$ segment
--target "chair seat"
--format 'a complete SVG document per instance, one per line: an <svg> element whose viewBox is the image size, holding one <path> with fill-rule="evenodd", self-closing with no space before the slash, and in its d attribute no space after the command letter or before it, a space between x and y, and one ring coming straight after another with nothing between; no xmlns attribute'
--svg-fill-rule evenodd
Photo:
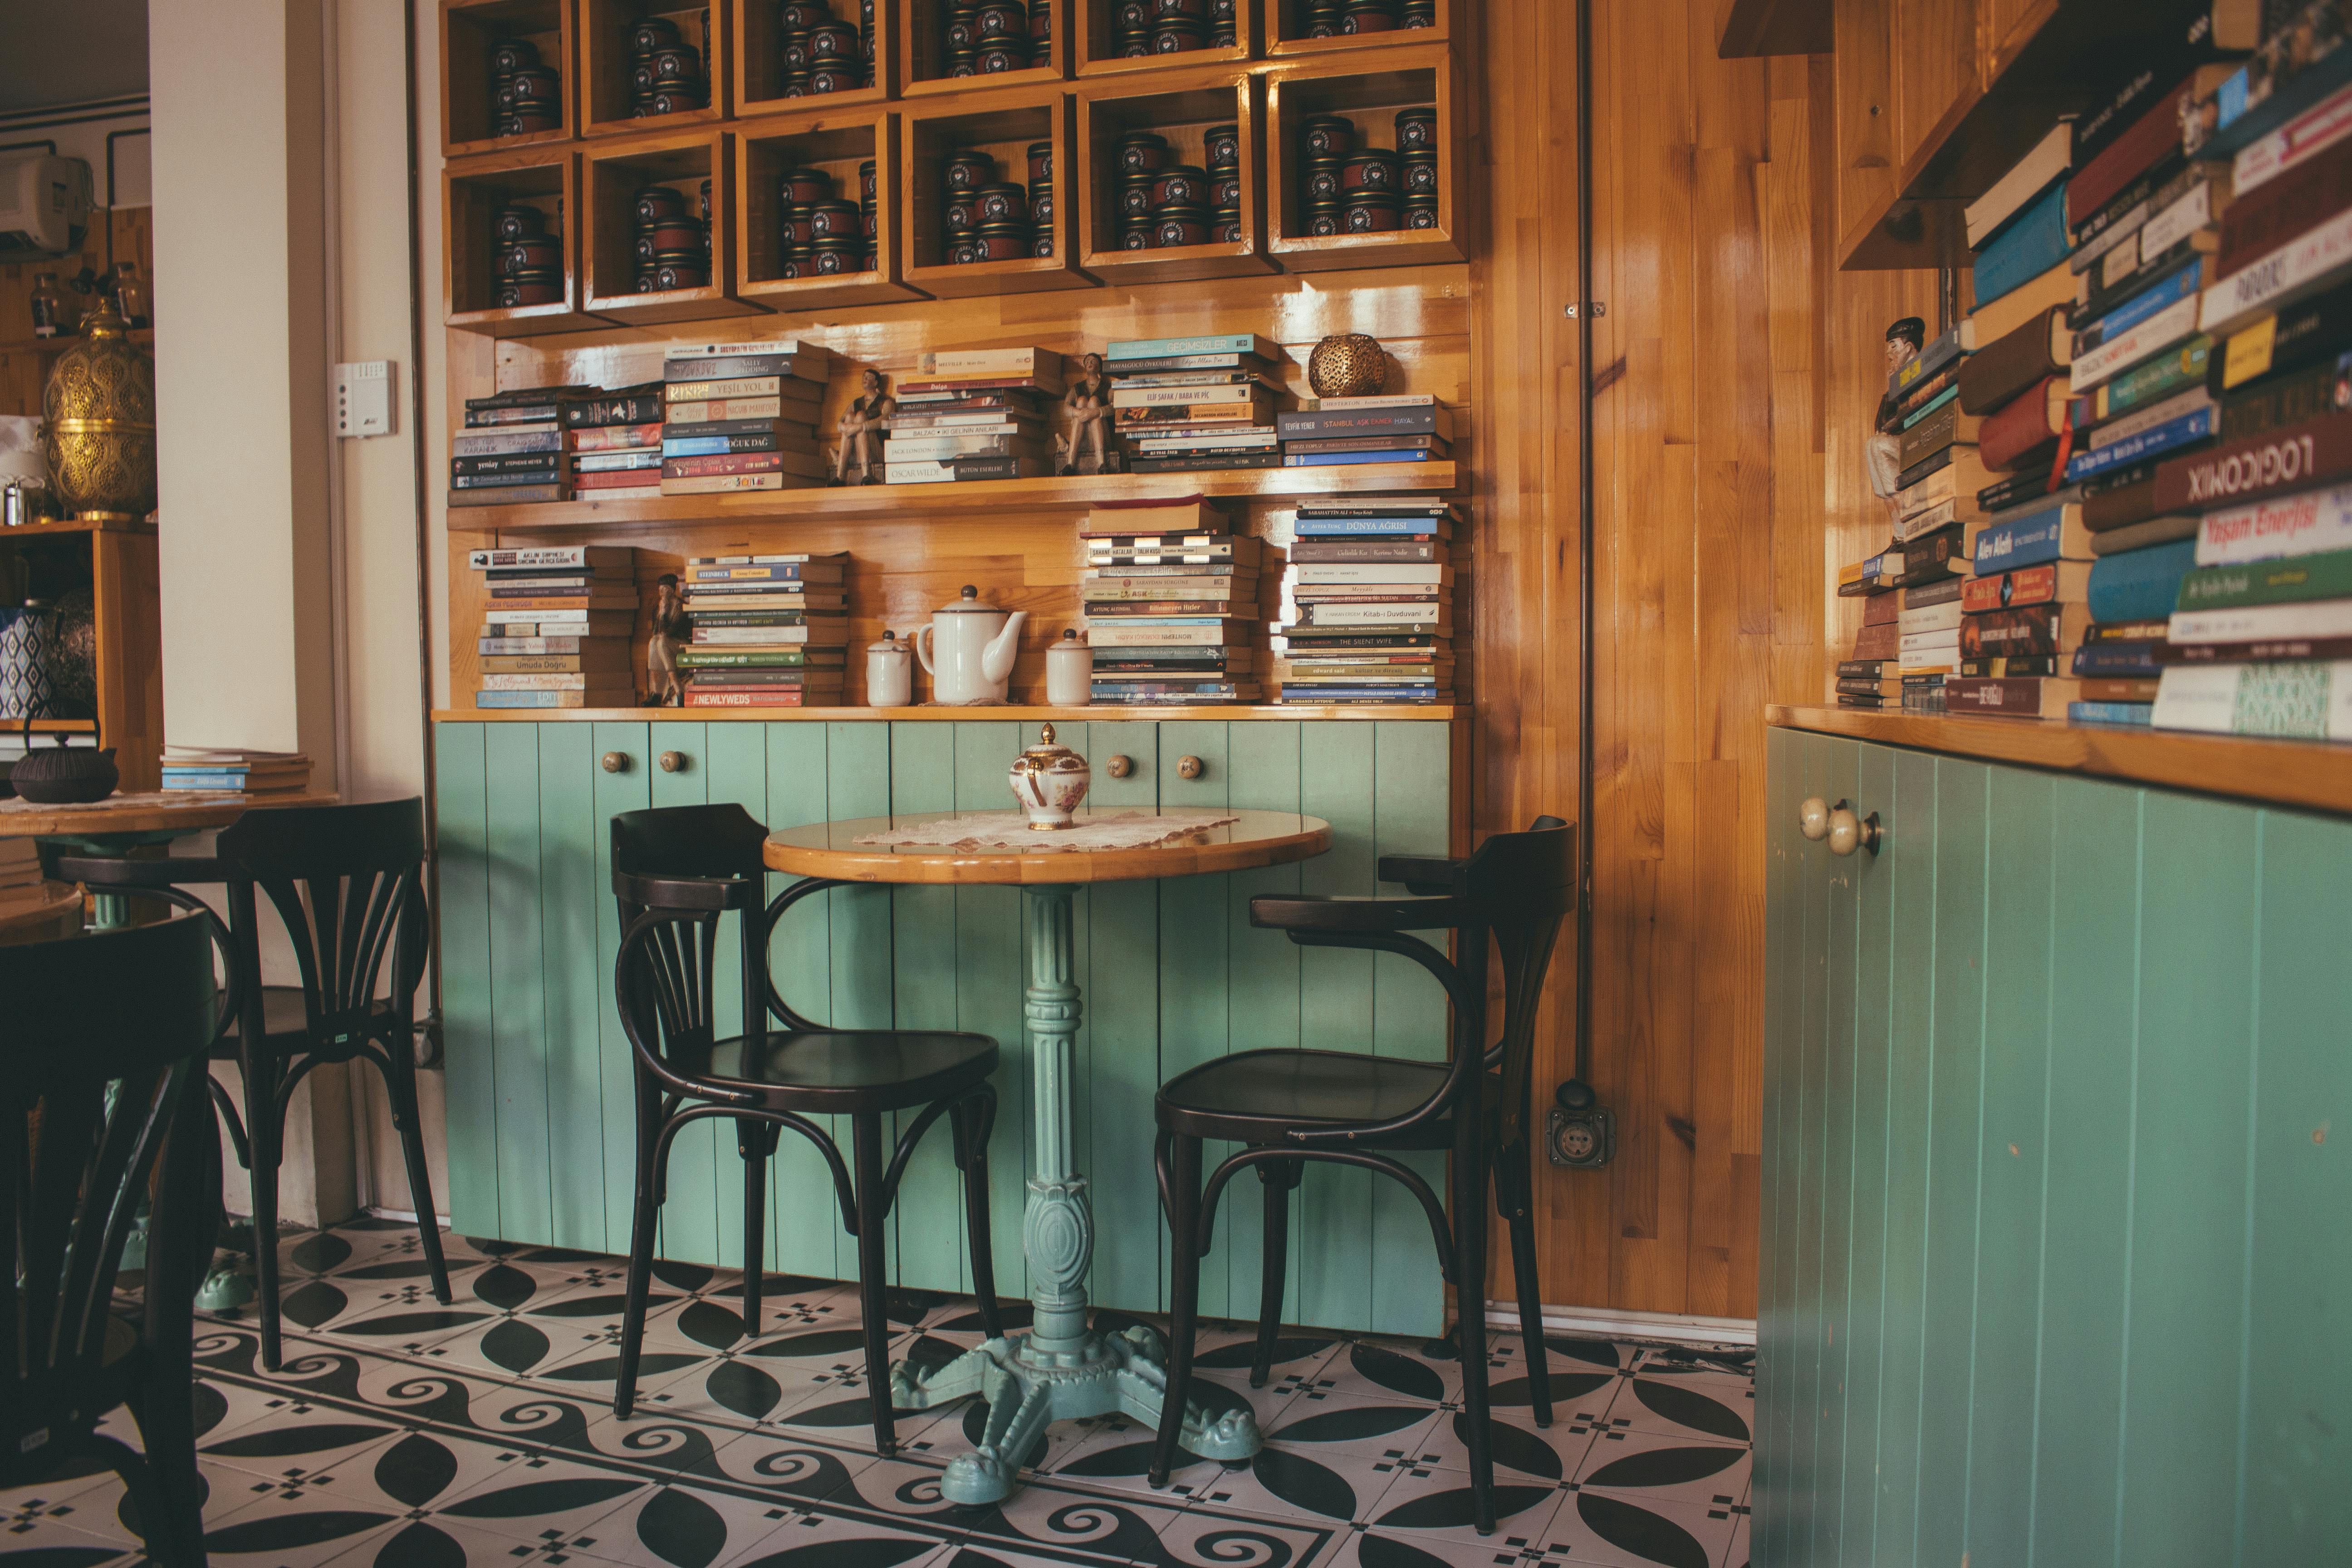
<svg viewBox="0 0 2352 1568"><path fill-rule="evenodd" d="M1318 1050L1270 1049L1229 1055L1182 1074L1160 1087L1156 1103L1160 1126L1188 1136L1261 1143L1279 1143L1288 1129L1346 1123L1378 1123L1403 1116L1436 1093L1449 1072L1449 1064ZM1450 1141L1449 1118L1441 1118L1402 1142L1381 1141L1380 1147L1444 1148ZM1500 1080L1486 1073L1484 1097L1490 1116L1500 1098Z"/></svg>
<svg viewBox="0 0 2352 1568"><path fill-rule="evenodd" d="M986 1080L998 1064L998 1046L985 1035L954 1032L824 1030L771 1033L751 1048L741 1036L721 1039L712 1048L707 1064L676 1062L688 1076L770 1091L775 1104L785 1109L823 1111L880 1110L923 1105L960 1094Z"/></svg>

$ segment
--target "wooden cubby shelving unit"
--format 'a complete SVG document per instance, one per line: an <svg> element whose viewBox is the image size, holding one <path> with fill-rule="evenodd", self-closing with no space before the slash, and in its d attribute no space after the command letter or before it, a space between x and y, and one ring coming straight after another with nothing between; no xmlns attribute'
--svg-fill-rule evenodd
<svg viewBox="0 0 2352 1568"><path fill-rule="evenodd" d="M1074 133L1072 96L1059 88L1032 88L929 100L907 108L902 191L908 282L937 298L1023 293L1089 287L1095 280L1078 268L1071 156ZM965 147L990 153L1003 178L1027 187L1027 146L1048 140L1054 144L1054 255L954 265L947 260L943 172L949 153Z"/></svg>
<svg viewBox="0 0 2352 1568"><path fill-rule="evenodd" d="M1083 5L1086 0L1053 0L1053 27L1048 61L1019 70L982 77L957 78L948 76L945 59L946 0L877 0L897 9L898 34L904 62L900 96L911 99L982 89L1034 86L1060 81L1068 77L1071 48L1069 24L1073 5Z"/></svg>
<svg viewBox="0 0 2352 1568"><path fill-rule="evenodd" d="M1311 58L1328 54L1412 44L1443 43L1451 37L1453 0L1436 0L1434 25L1425 27L1395 29L1388 32L1310 38L1304 32L1304 9L1299 0L1263 0L1264 53L1270 58Z"/></svg>
<svg viewBox="0 0 2352 1568"><path fill-rule="evenodd" d="M1463 260L1467 251L1458 237L1464 166L1458 114L1457 67L1448 45L1360 51L1276 67L1265 72L1265 168L1269 184L1269 249L1284 270L1297 272ZM1314 237L1306 230L1300 125L1309 116L1344 114L1355 123L1360 147L1394 149L1394 112L1409 106L1435 109L1439 179L1436 228Z"/></svg>
<svg viewBox="0 0 2352 1568"><path fill-rule="evenodd" d="M1233 46L1210 47L1171 54L1125 58L1113 52L1111 22L1116 0L1066 0L1075 76L1087 78L1245 62L1258 58L1262 39L1261 0L1237 0L1236 41Z"/></svg>
<svg viewBox="0 0 2352 1568"><path fill-rule="evenodd" d="M1147 79L1118 79L1087 87L1077 94L1076 177L1071 184L1077 200L1082 268L1104 279L1137 282L1181 281L1272 270L1265 243L1266 210L1259 151L1264 116L1262 78L1238 66L1213 66ZM1120 132L1149 129L1169 139L1171 162L1205 167L1204 134L1210 126L1235 123L1241 140L1242 233L1239 241L1131 251L1121 247L1116 144Z"/></svg>
<svg viewBox="0 0 2352 1568"><path fill-rule="evenodd" d="M673 0L566 0L575 7L574 29L580 63L580 84L573 97L583 134L591 137L667 132L715 123L729 118L731 68L725 0L709 5L675 4ZM632 23L647 16L665 16L677 26L683 41L700 51L709 93L706 106L658 117L631 118L630 77L632 64L625 31ZM717 37L706 36L702 17L708 14Z"/></svg>
<svg viewBox="0 0 2352 1568"><path fill-rule="evenodd" d="M898 66L896 50L898 31L885 25L877 28L874 84L828 94L796 97L784 96L776 0L723 0L730 18L731 38L729 47L736 115L746 119L773 113L800 114L821 109L829 113L880 103L895 96ZM856 26L858 20L857 0L830 0L837 19Z"/></svg>
<svg viewBox="0 0 2352 1568"><path fill-rule="evenodd" d="M736 268L733 135L726 131L701 126L596 146L585 154L584 253L588 308L593 314L632 324L670 324L759 312L764 307L740 298L735 288ZM636 292L634 196L647 184L666 184L681 192L689 215L699 211L699 186L706 178L711 184L709 275L703 287Z"/></svg>
<svg viewBox="0 0 2352 1568"><path fill-rule="evenodd" d="M449 0L441 9L441 49L446 87L442 98L443 152L452 157L572 140L578 126L578 75L572 33L573 6L569 0ZM495 135L489 52L497 43L510 38L522 38L537 47L542 65L560 72L562 89L557 103L562 123L553 130L508 136Z"/></svg>
<svg viewBox="0 0 2352 1568"><path fill-rule="evenodd" d="M835 110L829 105L821 110L747 123L738 134L736 183L741 213L736 226L737 289L740 297L778 311L912 300L923 295L903 280L903 230L898 194L901 174L900 121L897 111L869 106ZM834 175L837 199L860 202L859 165L868 159L875 161L877 184L874 269L852 274L783 278L782 214L778 199L778 182L787 167L814 166Z"/></svg>
<svg viewBox="0 0 2352 1568"><path fill-rule="evenodd" d="M520 337L576 331L602 324L583 309L581 232L584 215L579 189L580 154L571 147L536 147L468 161L461 171L454 165L444 176L445 301L449 327L495 337ZM522 204L538 208L556 233L564 256L564 298L542 304L501 308L495 305L497 241L491 226L498 207Z"/></svg>

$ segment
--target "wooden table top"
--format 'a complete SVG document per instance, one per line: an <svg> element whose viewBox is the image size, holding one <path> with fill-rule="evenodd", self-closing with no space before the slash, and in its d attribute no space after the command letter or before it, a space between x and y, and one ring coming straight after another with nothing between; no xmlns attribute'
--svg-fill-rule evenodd
<svg viewBox="0 0 2352 1568"><path fill-rule="evenodd" d="M967 850L941 846L860 846L854 841L864 835L972 815L969 812L913 813L815 824L772 833L764 845L764 863L774 871L842 880L883 883L999 885L1066 885L1167 878L1251 868L1309 858L1330 847L1330 826L1320 818L1275 811L1247 810L1232 812L1162 813L1164 816L1235 817L1234 821L1191 834L1178 842L1137 848L1070 849L1055 847L1044 833L1034 847Z"/></svg>
<svg viewBox="0 0 2352 1568"><path fill-rule="evenodd" d="M336 794L293 791L257 794L181 791L115 795L99 802L68 805L42 805L14 797L0 801L0 837L92 837L105 835L182 831L191 833L228 825L248 810L268 807L336 804Z"/></svg>
<svg viewBox="0 0 2352 1568"><path fill-rule="evenodd" d="M83 889L77 885L48 880L0 897L0 946L54 940L79 932L82 921Z"/></svg>

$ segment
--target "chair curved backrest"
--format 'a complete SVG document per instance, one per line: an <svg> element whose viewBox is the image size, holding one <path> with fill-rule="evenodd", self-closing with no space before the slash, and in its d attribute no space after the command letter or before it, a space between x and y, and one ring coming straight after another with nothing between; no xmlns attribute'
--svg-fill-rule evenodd
<svg viewBox="0 0 2352 1568"><path fill-rule="evenodd" d="M1551 956L1563 919L1576 906L1578 868L1574 828L1559 818L1545 815L1524 832L1492 835L1463 867L1463 884L1487 923L1503 970L1502 1022L1499 1038L1486 1053L1488 1065L1499 1068L1505 1087L1500 1110L1505 1145L1524 1142L1530 1107L1532 1060L1536 1017ZM1484 974L1470 977L1483 986Z"/></svg>
<svg viewBox="0 0 2352 1568"><path fill-rule="evenodd" d="M210 1193L203 1159L211 1147L205 1058L217 1029L213 935L202 919L183 919L0 950L0 1279L16 1284L0 1291L0 1485L70 1453L125 1386L126 1347L109 1342L113 1286L127 1236L160 1158L165 1166L155 1186L140 1349L172 1367L186 1363L198 1254L211 1257Z"/></svg>
<svg viewBox="0 0 2352 1568"><path fill-rule="evenodd" d="M339 1045L364 1043L387 1028L373 1005L389 959L393 1028L406 1028L425 963L427 924L423 883L425 836L421 796L387 803L250 809L218 835L215 851L264 893L278 914L298 961L310 1040L331 1052Z"/></svg>
<svg viewBox="0 0 2352 1568"><path fill-rule="evenodd" d="M764 900L765 869L761 852L768 830L739 804L722 803L645 809L615 815L611 820L611 859L615 896L621 900L625 925L643 908L747 908L757 909ZM666 885L697 879L722 879L743 884L743 892L726 895L713 904L711 892Z"/></svg>

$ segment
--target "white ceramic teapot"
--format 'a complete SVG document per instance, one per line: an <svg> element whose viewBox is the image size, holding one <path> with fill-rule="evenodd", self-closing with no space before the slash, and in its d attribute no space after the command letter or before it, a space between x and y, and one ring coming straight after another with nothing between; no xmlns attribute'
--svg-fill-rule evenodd
<svg viewBox="0 0 2352 1568"><path fill-rule="evenodd" d="M916 629L912 639L924 669L933 676L933 702L943 705L1003 704L1007 700L1010 678L1017 653L1019 633L1027 617L1027 611L1006 612L980 599L976 586L964 585L958 602L941 606L929 625Z"/></svg>

